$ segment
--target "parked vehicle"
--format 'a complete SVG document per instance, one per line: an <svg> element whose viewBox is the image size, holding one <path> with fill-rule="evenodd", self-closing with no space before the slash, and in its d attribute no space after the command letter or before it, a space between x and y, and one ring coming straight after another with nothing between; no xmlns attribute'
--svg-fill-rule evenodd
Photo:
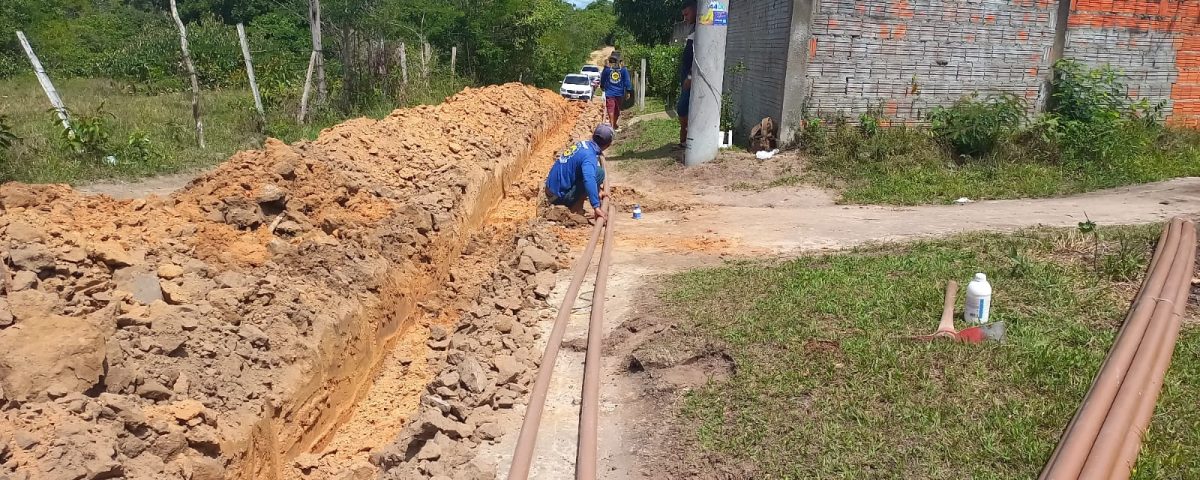
<svg viewBox="0 0 1200 480"><path fill-rule="evenodd" d="M589 64L583 66L580 73L588 76L591 80L594 87L598 87L600 83L601 77L602 67L595 65Z"/></svg>
<svg viewBox="0 0 1200 480"><path fill-rule="evenodd" d="M564 97L570 99L575 99L587 101L591 100L593 96L594 90L591 79L587 75L581 74L569 74L565 76L560 89L560 94Z"/></svg>

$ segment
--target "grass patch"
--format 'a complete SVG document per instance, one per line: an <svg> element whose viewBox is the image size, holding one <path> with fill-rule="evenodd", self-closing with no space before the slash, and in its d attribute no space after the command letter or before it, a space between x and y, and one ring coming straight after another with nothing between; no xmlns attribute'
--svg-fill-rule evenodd
<svg viewBox="0 0 1200 480"><path fill-rule="evenodd" d="M773 188L795 186L804 183L804 177L796 174L790 173L790 167L787 167L782 175L772 181L758 183L742 181L736 182L731 185L727 188L732 191L746 191L759 192Z"/></svg>
<svg viewBox="0 0 1200 480"><path fill-rule="evenodd" d="M0 180L13 180L35 183L73 183L108 177L134 177L173 172L215 164L240 148L253 148L261 143L262 137L256 133L252 101L246 91L212 91L204 94L205 124L208 149L202 150L195 143L191 118L190 96L186 94L136 95L124 94L120 84L104 80L86 79L67 79L57 84L67 106L78 114L93 114L103 105L110 143L115 146L126 144L132 134L141 133L147 137L152 155L132 161L121 157L115 166L102 161L103 154L76 154L61 140L61 127L52 120L53 114L48 112L49 105L35 79L29 76L3 81L0 111L9 117L14 132L20 139L7 149L0 151Z"/></svg>
<svg viewBox="0 0 1200 480"><path fill-rule="evenodd" d="M666 111L666 102L660 98L647 96L645 103L645 110L640 110L635 106L629 108L623 109L623 115L644 115L658 113Z"/></svg>
<svg viewBox="0 0 1200 480"><path fill-rule="evenodd" d="M984 158L957 159L923 129L906 127L884 128L869 136L852 127L843 127L824 138L811 140L815 150L811 163L812 180L824 186L840 189L842 203L911 205L933 203L949 203L960 197L967 197L975 200L1050 197L1151 182L1186 176L1200 176L1200 134L1192 131L1167 129L1153 135L1154 147L1131 153L1117 160L1043 160L1044 155L1021 143L1010 143Z"/></svg>
<svg viewBox="0 0 1200 480"><path fill-rule="evenodd" d="M669 165L674 163L675 146L678 142L679 134L679 124L676 120L663 119L643 121L626 128L618 135L618 139L609 156L610 160L617 162L617 167L627 171L637 171L649 167L659 167Z"/></svg>
<svg viewBox="0 0 1200 480"><path fill-rule="evenodd" d="M1159 227L1100 228L1102 261L1091 261L1092 239L1071 231L1026 231L1014 235L980 234L903 245L862 248L846 253L806 257L778 264L740 263L673 276L663 297L668 309L684 318L685 334L709 337L726 343L738 369L728 382L710 384L687 395L683 414L696 425L695 438L706 450L736 461L753 463L762 478L1033 478L1037 475L1082 398L1110 346L1136 284L1111 281L1130 267L1107 269L1104 265L1132 264L1142 275ZM1200 478L1200 411L1193 402L1200 392L1200 328L1185 328L1136 478ZM913 342L903 337L930 333L936 328L946 279L965 281L976 271L988 272L996 292L993 319L1007 321L1009 342L980 346Z"/></svg>
<svg viewBox="0 0 1200 480"><path fill-rule="evenodd" d="M74 78L58 81L57 85L65 103L76 115L103 117L108 138L102 152L76 153L61 137L62 128L48 110L49 104L33 76L23 76L0 81L0 110L17 139L8 148L0 148L0 181L19 181L31 183L81 183L108 178L130 179L214 166L239 150L259 148L267 135L289 142L314 138L320 131L345 119L357 116L380 118L390 113L397 105L379 103L349 115L340 114L327 108L317 109L309 125L299 124L294 120L299 103L287 93L267 98L267 125L260 129L249 92L238 90L206 90L202 94L207 150L196 145L191 114L190 93L165 93L154 95L129 93L129 84L107 80ZM404 105L439 103L464 85L447 81L431 83L431 88L405 96ZM117 159L113 166L102 159L110 153ZM94 115L101 106L105 115Z"/></svg>
<svg viewBox="0 0 1200 480"><path fill-rule="evenodd" d="M930 128L888 127L881 109L862 113L852 128L845 116L835 115L808 119L801 135L801 145L819 157L813 163L819 179L844 189L843 202L900 204L945 203L959 197L986 199L1052 196L1200 175L1200 132L1164 126L1165 102L1154 104L1115 93L1128 91L1121 73L1107 66L1092 69L1072 59L1055 62L1051 108L1030 117L1026 100L1010 94L968 95L949 106L937 106L929 115Z"/></svg>

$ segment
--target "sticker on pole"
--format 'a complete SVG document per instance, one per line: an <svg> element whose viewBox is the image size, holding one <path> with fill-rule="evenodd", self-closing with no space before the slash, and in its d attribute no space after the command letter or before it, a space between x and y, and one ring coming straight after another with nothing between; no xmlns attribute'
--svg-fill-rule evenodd
<svg viewBox="0 0 1200 480"><path fill-rule="evenodd" d="M728 11L725 5L718 1L714 0L709 2L706 10L699 20L700 24L705 25L724 26L728 24Z"/></svg>

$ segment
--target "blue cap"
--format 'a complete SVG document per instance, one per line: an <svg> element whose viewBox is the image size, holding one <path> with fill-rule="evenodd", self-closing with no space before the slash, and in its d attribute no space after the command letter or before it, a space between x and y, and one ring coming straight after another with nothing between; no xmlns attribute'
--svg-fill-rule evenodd
<svg viewBox="0 0 1200 480"><path fill-rule="evenodd" d="M610 146L613 141L615 133L609 125L605 124L600 124L595 130L593 134L593 141L602 147Z"/></svg>

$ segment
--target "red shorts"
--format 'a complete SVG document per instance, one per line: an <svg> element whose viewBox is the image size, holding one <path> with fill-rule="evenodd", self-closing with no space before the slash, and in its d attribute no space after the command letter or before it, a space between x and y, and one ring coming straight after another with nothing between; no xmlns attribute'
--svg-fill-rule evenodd
<svg viewBox="0 0 1200 480"><path fill-rule="evenodd" d="M617 128L616 124L621 112L620 106L622 98L606 97L606 111L613 124L613 128Z"/></svg>

